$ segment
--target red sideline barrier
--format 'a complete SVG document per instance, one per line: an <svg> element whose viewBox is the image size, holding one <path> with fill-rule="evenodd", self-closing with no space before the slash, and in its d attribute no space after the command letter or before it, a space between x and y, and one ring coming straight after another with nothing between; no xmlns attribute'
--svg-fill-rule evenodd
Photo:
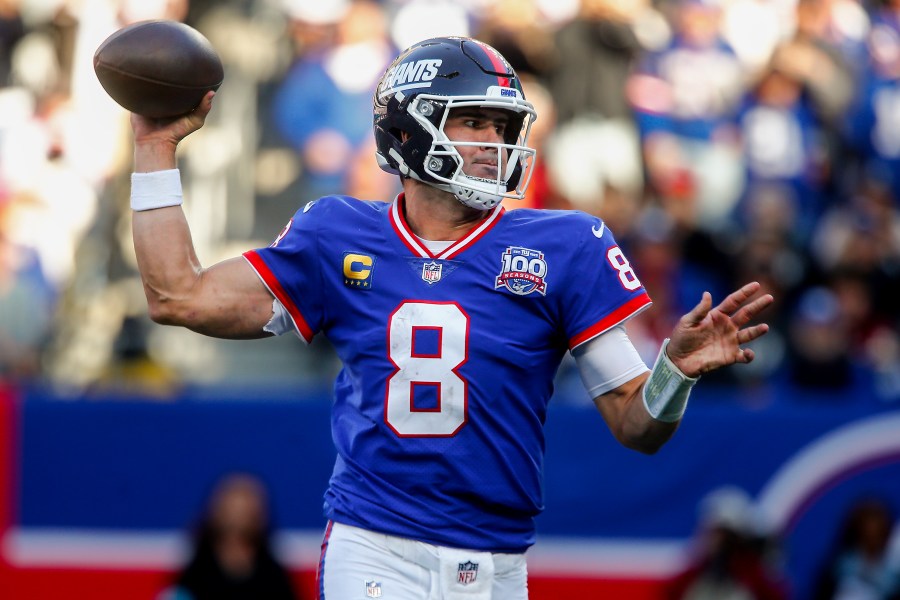
<svg viewBox="0 0 900 600"><path fill-rule="evenodd" d="M56 599L77 600L153 600L165 586L170 575L166 573L154 572L120 571L102 571L67 569L38 569L31 568L12 570L10 579L12 586L11 600L52 600Z"/></svg>
<svg viewBox="0 0 900 600"><path fill-rule="evenodd" d="M20 569L7 572L11 586L0 590L9 589L11 594L3 593L0 597L11 600L155 600L171 579L173 573L154 571L102 571L82 569ZM315 598L315 573L294 573L294 582L302 600L311 600Z"/></svg>
<svg viewBox="0 0 900 600"><path fill-rule="evenodd" d="M171 573L128 571L105 571L58 569L21 569L13 572L11 594L1 596L13 600L147 600L154 600L169 581ZM583 600L602 599L657 600L662 597L661 584L647 581L533 578L529 582L529 600L556 600L576 598ZM294 572L294 582L302 600L313 600L315 596L315 574L311 572Z"/></svg>
<svg viewBox="0 0 900 600"><path fill-rule="evenodd" d="M566 599L595 600L615 599L626 600L659 600L664 598L664 587L662 582L650 580L620 580L575 578L529 577L529 600L561 600Z"/></svg>

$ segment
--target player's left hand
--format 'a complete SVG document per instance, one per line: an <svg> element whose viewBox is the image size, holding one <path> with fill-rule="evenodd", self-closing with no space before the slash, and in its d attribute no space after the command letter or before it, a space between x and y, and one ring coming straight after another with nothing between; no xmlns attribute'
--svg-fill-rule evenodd
<svg viewBox="0 0 900 600"><path fill-rule="evenodd" d="M773 303L774 299L769 293L753 299L761 287L757 281L745 285L725 298L718 306L712 309L712 295L708 292L704 292L700 303L680 319L671 335L667 350L668 356L683 373L691 378L734 363L750 363L754 358L754 351L740 347L768 332L768 325L764 323L746 327L748 323L763 310Z"/></svg>

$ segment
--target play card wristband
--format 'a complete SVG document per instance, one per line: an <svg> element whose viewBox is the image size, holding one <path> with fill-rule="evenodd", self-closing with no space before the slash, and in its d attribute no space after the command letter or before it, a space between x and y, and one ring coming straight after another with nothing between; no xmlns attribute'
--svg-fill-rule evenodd
<svg viewBox="0 0 900 600"><path fill-rule="evenodd" d="M647 410L654 419L665 422L675 422L681 419L685 411L691 389L699 379L686 376L666 355L666 349L670 340L666 338L663 343L649 378L645 383L642 394L644 404Z"/></svg>
<svg viewBox="0 0 900 600"><path fill-rule="evenodd" d="M179 168L143 173L131 173L131 193L130 200L131 208L136 211L143 211L180 205L184 202Z"/></svg>

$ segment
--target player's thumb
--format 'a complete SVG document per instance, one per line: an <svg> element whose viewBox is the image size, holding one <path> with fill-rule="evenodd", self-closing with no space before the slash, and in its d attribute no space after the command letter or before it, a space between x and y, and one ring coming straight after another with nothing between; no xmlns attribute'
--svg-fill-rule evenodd
<svg viewBox="0 0 900 600"><path fill-rule="evenodd" d="M706 316L709 312L712 306L712 296L708 291L704 291L700 301L685 317L685 319L688 325L695 325L700 323Z"/></svg>

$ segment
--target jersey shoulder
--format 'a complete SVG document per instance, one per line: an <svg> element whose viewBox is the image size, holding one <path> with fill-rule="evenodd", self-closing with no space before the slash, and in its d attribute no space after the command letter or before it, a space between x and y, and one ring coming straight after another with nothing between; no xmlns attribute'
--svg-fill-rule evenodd
<svg viewBox="0 0 900 600"><path fill-rule="evenodd" d="M315 240L330 240L343 239L363 230L374 230L377 222L390 205L384 202L366 201L346 196L324 196L307 203L297 210L270 246L272 248L298 248L307 246Z"/></svg>
<svg viewBox="0 0 900 600"><path fill-rule="evenodd" d="M305 220L317 222L320 227L339 226L349 221L377 219L391 206L388 202L362 200L348 196L334 195L322 197L307 203L295 213L294 220Z"/></svg>
<svg viewBox="0 0 900 600"><path fill-rule="evenodd" d="M612 237L605 224L600 218L579 210L526 209L513 209L508 213L510 227L528 229L551 237L564 236L566 241L575 242L583 240L586 236L600 239L609 236L605 241L611 241Z"/></svg>

